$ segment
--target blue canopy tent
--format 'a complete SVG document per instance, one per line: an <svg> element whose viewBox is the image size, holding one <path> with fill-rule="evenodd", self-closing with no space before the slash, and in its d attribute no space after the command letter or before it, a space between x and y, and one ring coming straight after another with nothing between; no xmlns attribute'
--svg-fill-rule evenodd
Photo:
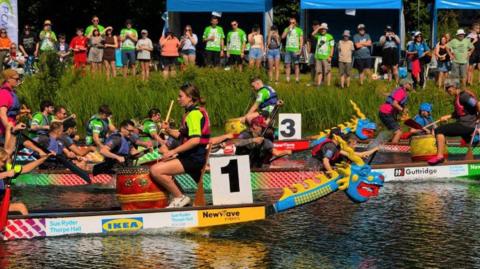
<svg viewBox="0 0 480 269"><path fill-rule="evenodd" d="M391 25L403 42L404 38L403 7L402 0L338 0L334 1L328 0L301 0L300 4L301 14L301 23L304 29L308 29L307 34L311 33L310 25L311 21L316 20L321 22L325 22L329 24L329 31L337 40L341 38L343 30L350 29L354 33L358 24L362 23L365 24L368 32L374 41L378 39L384 32L385 25Z"/></svg>
<svg viewBox="0 0 480 269"><path fill-rule="evenodd" d="M442 9L446 9L469 10L480 10L480 1L476 0L435 0L435 3L433 11L432 36L432 46L437 42L438 34L437 30L438 26L438 10Z"/></svg>
<svg viewBox="0 0 480 269"><path fill-rule="evenodd" d="M195 13L200 12L209 12L246 13L261 13L263 16L263 33L267 33L267 29L272 23L273 19L272 0L197 0L167 0L167 12L178 12L182 13L189 12Z"/></svg>

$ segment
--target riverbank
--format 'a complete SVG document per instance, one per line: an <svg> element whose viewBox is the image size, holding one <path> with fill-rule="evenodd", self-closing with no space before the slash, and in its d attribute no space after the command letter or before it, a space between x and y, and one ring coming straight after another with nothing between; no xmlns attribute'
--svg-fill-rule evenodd
<svg viewBox="0 0 480 269"><path fill-rule="evenodd" d="M179 87L186 82L195 83L201 90L202 96L206 98L207 106L213 127L222 128L227 119L238 117L244 114L253 96L249 81L252 76L267 77L263 71L246 71L242 73L232 70L195 68L191 68L170 79L164 79L160 73L152 73L150 81L145 82L133 77L118 77L108 81L103 74L89 74L83 75L77 72L67 71L58 77L51 77L38 74L32 77L27 77L18 90L21 101L37 112L39 104L43 99L52 99L56 105L64 105L69 111L77 114L78 129L83 131L85 122L96 113L100 104L108 104L113 111L114 121L118 124L121 120L129 118L143 119L150 108L155 107L160 109L165 117L170 100L176 100ZM350 118L355 113L349 103L350 98L355 101L369 118L378 123L377 109L391 90L395 87L394 83L381 80L367 82L361 87L357 80L353 80L350 89L341 89L335 86L319 88L308 86L309 76L303 75L300 83L291 82L287 84L284 79L277 85L272 85L285 102L282 113L301 113L304 131L311 133L333 126ZM451 112L451 99L445 92L434 85L430 80L426 89L412 93L409 99L410 116L414 116L420 102L432 102L434 109L434 118ZM183 111L176 105L172 113L172 118L179 122ZM478 93L478 86L471 89ZM337 80L333 79L333 85L337 85Z"/></svg>

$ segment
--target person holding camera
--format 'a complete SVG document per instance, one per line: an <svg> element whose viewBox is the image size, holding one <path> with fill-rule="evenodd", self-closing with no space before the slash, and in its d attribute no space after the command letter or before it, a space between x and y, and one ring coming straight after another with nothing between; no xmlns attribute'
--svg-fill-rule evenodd
<svg viewBox="0 0 480 269"><path fill-rule="evenodd" d="M379 41L382 48L382 64L385 66L388 73L388 80L391 81L392 79L392 73L397 83L399 78L398 73L398 63L399 61L398 46L400 43L400 38L394 32L391 26L387 25L385 29L385 34L381 36Z"/></svg>
<svg viewBox="0 0 480 269"><path fill-rule="evenodd" d="M169 31L167 33L161 36L160 41L161 52L163 69L163 74L166 79L170 76L175 76L176 72L175 67L179 53L178 51L180 47L180 42L173 32Z"/></svg>
<svg viewBox="0 0 480 269"><path fill-rule="evenodd" d="M195 65L196 57L196 46L198 42L198 38L196 34L194 33L193 33L191 25L186 25L185 27L184 34L181 38L181 44L180 42L181 49L181 53L183 57L184 63L187 65Z"/></svg>

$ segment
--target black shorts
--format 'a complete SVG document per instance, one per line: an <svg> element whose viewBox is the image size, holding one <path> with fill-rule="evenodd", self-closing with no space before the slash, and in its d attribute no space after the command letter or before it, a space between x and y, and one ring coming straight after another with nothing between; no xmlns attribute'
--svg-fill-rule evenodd
<svg viewBox="0 0 480 269"><path fill-rule="evenodd" d="M396 119L396 117L392 114L385 114L381 112L379 112L379 117L382 123L386 126L388 130L395 131L399 130L400 128L400 126Z"/></svg>
<svg viewBox="0 0 480 269"><path fill-rule="evenodd" d="M242 59L241 55L230 55L228 60L228 64L231 65L236 65L234 64L241 65L243 63L243 59Z"/></svg>
<svg viewBox="0 0 480 269"><path fill-rule="evenodd" d="M161 62L164 67L175 66L177 62L177 56L162 56L161 61Z"/></svg>
<svg viewBox="0 0 480 269"><path fill-rule="evenodd" d="M382 50L382 64L389 67L394 67L392 66L398 65L399 60L398 59L398 52L396 48L388 48Z"/></svg>
<svg viewBox="0 0 480 269"><path fill-rule="evenodd" d="M475 128L473 127L466 126L460 123L456 122L455 123L451 123L443 125L435 129L435 134L442 134L447 137L455 137L459 136L461 137L468 143L470 142L472 133L474 132Z"/></svg>
<svg viewBox="0 0 480 269"><path fill-rule="evenodd" d="M355 59L355 66L358 71L361 72L366 69L370 69L371 67L371 58L366 58L364 59Z"/></svg>
<svg viewBox="0 0 480 269"><path fill-rule="evenodd" d="M469 64L471 65L480 63L480 51L475 50L472 54L469 59Z"/></svg>
<svg viewBox="0 0 480 269"><path fill-rule="evenodd" d="M205 64L208 66L219 66L220 64L220 52L214 51L210 51L206 50L205 53Z"/></svg>
<svg viewBox="0 0 480 269"><path fill-rule="evenodd" d="M202 161L197 160L192 158L188 156L179 156L178 159L182 165L184 169L185 173L186 173L191 176L194 181L198 183L200 179L201 175L201 172L205 164L206 160Z"/></svg>

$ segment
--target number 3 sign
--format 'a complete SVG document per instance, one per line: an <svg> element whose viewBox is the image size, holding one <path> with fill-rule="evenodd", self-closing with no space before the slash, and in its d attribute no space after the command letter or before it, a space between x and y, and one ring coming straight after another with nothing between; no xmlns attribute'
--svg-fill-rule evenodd
<svg viewBox="0 0 480 269"><path fill-rule="evenodd" d="M278 133L279 140L284 140L301 139L302 137L301 130L301 114L290 114L282 113L280 114L279 115L279 135Z"/></svg>
<svg viewBox="0 0 480 269"><path fill-rule="evenodd" d="M218 157L210 158L210 164L211 182L213 205L220 205L237 204L248 203L253 203L253 198L251 186L250 171L249 156L245 155L240 156Z"/></svg>

